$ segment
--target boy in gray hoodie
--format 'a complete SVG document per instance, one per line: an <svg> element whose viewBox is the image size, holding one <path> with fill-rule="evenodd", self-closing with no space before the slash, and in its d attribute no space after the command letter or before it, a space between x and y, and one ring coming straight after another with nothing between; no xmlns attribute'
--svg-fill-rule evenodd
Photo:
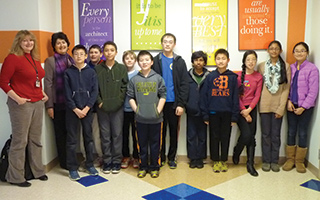
<svg viewBox="0 0 320 200"><path fill-rule="evenodd" d="M152 178L156 178L159 176L160 162L160 158L161 132L163 119L163 115L162 111L166 100L166 89L164 81L161 76L151 69L153 62L153 56L147 51L140 51L137 57L138 63L141 69L138 74L131 79L128 86L127 94L130 100L129 101L130 105L135 113L138 147L140 158L140 162L139 171L137 176L141 178L145 177L147 172L150 172ZM150 163L148 163L148 151L150 145Z"/></svg>

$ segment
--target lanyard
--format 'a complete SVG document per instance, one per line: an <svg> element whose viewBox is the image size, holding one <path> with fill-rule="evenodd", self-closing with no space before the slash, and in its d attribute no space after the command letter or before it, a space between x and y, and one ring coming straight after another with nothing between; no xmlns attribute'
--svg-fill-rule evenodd
<svg viewBox="0 0 320 200"><path fill-rule="evenodd" d="M32 65L33 68L35 69L36 72L37 80L38 80L38 70L37 70L37 67L36 64L33 58L32 58L32 55L31 58L32 58L33 64L32 63L26 56L26 55L23 56L28 60L28 62ZM34 65L33 65L34 64Z"/></svg>

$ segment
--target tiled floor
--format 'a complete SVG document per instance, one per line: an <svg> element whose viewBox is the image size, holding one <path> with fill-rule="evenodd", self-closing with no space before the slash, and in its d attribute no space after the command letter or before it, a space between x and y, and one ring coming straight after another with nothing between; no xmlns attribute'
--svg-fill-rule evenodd
<svg viewBox="0 0 320 200"><path fill-rule="evenodd" d="M198 200L215 199L238 200L262 200L267 199L280 200L284 200L288 199L293 200L320 200L320 192L300 185L314 178L316 182L309 182L317 188L318 180L312 173L308 171L304 174L300 174L293 170L289 172L281 171L277 173L271 172L263 172L258 165L259 177L252 177L246 171L245 165L229 165L229 171L225 173L212 173L211 164L206 164L203 169L190 169L187 162L178 162L178 168L173 170L169 169L167 165L161 168L160 178L153 179L148 175L142 179L136 178L137 170L132 168L121 170L120 174L115 175L111 174L107 175L100 173L101 177L108 181L86 187L77 182L71 181L68 177L67 171L61 169L57 166L48 173L49 180L45 182L37 180L31 180L32 186L28 188L21 188L0 182L0 200L62 200L66 199L77 200L136 200L143 199L152 200L161 199L165 200L174 199ZM80 173L81 176L87 176L87 173Z"/></svg>

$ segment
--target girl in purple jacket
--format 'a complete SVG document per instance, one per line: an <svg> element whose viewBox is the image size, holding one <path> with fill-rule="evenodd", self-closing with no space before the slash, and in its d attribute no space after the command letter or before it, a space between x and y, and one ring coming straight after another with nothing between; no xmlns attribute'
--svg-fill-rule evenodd
<svg viewBox="0 0 320 200"><path fill-rule="evenodd" d="M288 139L286 149L286 154L287 160L283 167L283 170L288 171L292 169L295 165L297 172L305 173L306 169L304 165L304 161L307 151L307 141L309 125L318 94L319 86L319 71L317 66L307 60L307 57L309 53L309 48L307 44L303 42L299 42L293 47L293 52L296 62L290 66L292 72L291 87L287 106L288 130ZM298 145L296 145L296 136L298 132Z"/></svg>

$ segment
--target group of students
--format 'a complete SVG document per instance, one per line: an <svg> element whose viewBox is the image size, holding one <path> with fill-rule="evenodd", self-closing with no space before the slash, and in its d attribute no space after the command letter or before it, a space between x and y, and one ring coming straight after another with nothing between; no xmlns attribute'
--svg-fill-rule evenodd
<svg viewBox="0 0 320 200"><path fill-rule="evenodd" d="M49 117L53 119L60 167L67 169L71 180L79 180L77 153L79 126L81 122L85 153L85 170L91 175L99 175L94 165L94 147L101 148L101 172L118 174L121 168L127 168L130 162L129 141L130 125L133 139L133 163L135 168L139 168L137 176L142 179L148 172L153 179L159 176L160 167L164 165L168 157L168 166L174 170L177 166L176 156L181 115L186 111L187 117L187 153L190 160L189 168L203 168L207 153L207 126L209 126L210 152L214 172L226 172L231 129L233 125L238 124L241 133L234 150L232 159L234 164L238 164L241 153L245 146L247 150L247 170L253 176L259 176L254 167L255 139L258 103L261 120L263 171L279 171L279 154L281 125L286 106L288 111L288 141L286 149L287 160L282 170L291 170L295 165L298 172L305 172L304 160L307 150L307 140L309 123L318 94L319 84L319 73L317 67L306 59L310 49L304 41L296 44L293 50L296 62L290 66L281 59L282 48L280 42L272 41L268 47L269 59L259 65L256 72L257 55L254 50L245 51L242 61L242 71L237 74L227 69L230 60L228 50L218 49L215 53L216 70L209 72L205 67L207 63L207 55L201 51L193 52L191 59L193 67L188 71L184 60L173 52L176 42L176 37L168 32L161 37L162 52L154 57L147 51L140 51L137 57L133 51L124 51L122 65L116 61L117 47L113 41L106 42L101 50L99 45L93 45L89 50L90 61L86 64L87 50L83 45L76 45L72 50L72 57L67 53L70 42L63 32L53 33L51 42L55 55L46 59L43 71L37 57L36 39L30 31L20 31L16 36L11 52L4 62L0 73L0 86L8 95L8 106L13 131L12 136L12 143L9 153L9 168L6 177L8 182L25 188L32 184L25 180L21 171L25 158L24 150L28 145L31 169L35 177L41 180L47 180L41 161L41 139L42 111L44 101ZM100 134L94 136L92 129L93 117L97 115ZM169 125L170 141L169 151L166 156L166 131ZM133 69L137 60L140 71ZM296 133L299 133L299 142L296 146ZM42 90L41 78L44 78L44 90ZM106 60L100 60L103 54Z"/></svg>

